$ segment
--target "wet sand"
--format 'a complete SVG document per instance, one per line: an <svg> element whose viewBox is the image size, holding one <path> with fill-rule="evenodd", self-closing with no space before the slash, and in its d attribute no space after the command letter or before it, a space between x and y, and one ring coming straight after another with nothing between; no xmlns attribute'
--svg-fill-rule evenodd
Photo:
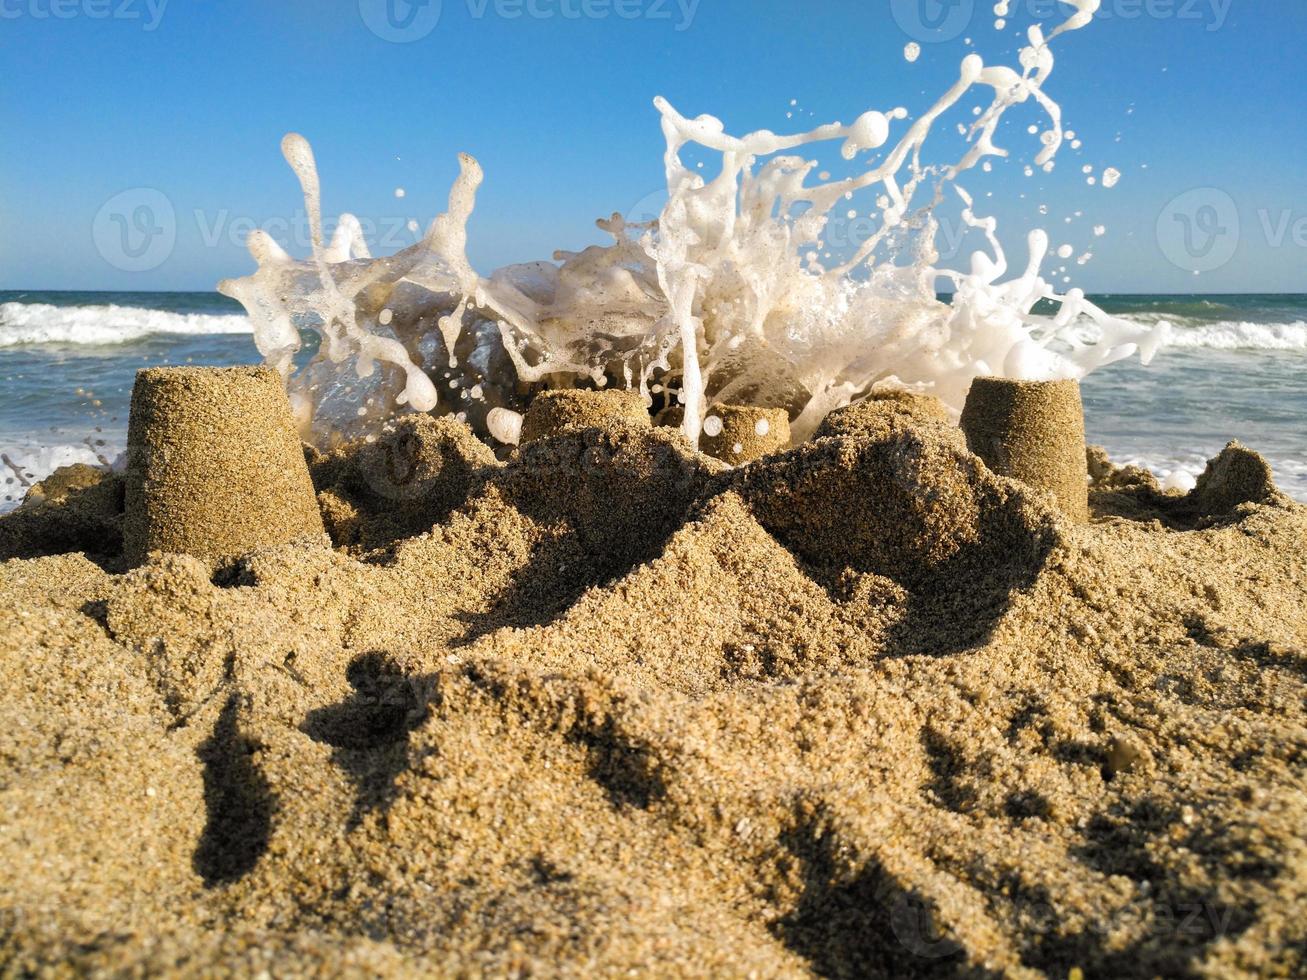
<svg viewBox="0 0 1307 980"><path fill-rule="evenodd" d="M990 472L928 401L907 399L830 418L815 441L734 470L688 449L676 432L610 418L535 439L502 464L460 423L412 416L374 441L307 458L326 532L232 559L156 555L133 569L122 555L123 478L82 470L49 482L0 527L0 795L0 957L10 971L379 975L1009 976L1302 975L1307 961L1307 510L1278 494L1257 454L1232 445L1188 496L1161 493L1151 478L1091 454L1090 524L1063 517L1050 497Z"/></svg>

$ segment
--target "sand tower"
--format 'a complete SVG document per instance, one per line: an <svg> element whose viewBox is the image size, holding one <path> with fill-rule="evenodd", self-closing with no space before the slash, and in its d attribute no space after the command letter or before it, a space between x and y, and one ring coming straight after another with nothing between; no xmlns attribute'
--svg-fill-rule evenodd
<svg viewBox="0 0 1307 980"><path fill-rule="evenodd" d="M970 450L982 458L990 470L1052 493L1064 513L1074 521L1088 521L1087 469L1083 409L1077 380L1029 382L992 378L976 378L970 390L960 421Z"/></svg>
<svg viewBox="0 0 1307 980"><path fill-rule="evenodd" d="M790 441L789 417L786 410L732 405L713 405L705 419L700 440L700 451L733 465L741 465L787 448Z"/></svg>
<svg viewBox="0 0 1307 980"><path fill-rule="evenodd" d="M197 368L152 368L138 372L132 396L129 430L124 550L129 563L138 564L152 551L183 553L210 559L230 557L306 535L322 535L324 530L301 445L280 378L274 371L263 367Z"/></svg>
<svg viewBox="0 0 1307 980"><path fill-rule="evenodd" d="M581 429L604 426L609 420L617 419L645 428L651 428L652 424L648 408L639 392L623 390L609 390L601 391L576 389L542 392L532 401L523 421L520 440L523 445L538 439Z"/></svg>

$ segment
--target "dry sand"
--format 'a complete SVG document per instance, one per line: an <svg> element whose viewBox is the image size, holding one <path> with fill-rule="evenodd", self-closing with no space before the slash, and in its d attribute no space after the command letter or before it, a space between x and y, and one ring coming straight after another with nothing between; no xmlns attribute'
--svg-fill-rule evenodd
<svg viewBox="0 0 1307 980"><path fill-rule="evenodd" d="M1050 381L1017 381L983 376L973 381L959 422L969 446L994 472L1049 491L1066 517L1082 523L1090 518L1086 490L1085 429L1079 382L1073 379Z"/></svg>
<svg viewBox="0 0 1307 980"><path fill-rule="evenodd" d="M832 418L816 441L736 470L687 450L676 433L615 420L534 441L503 466L457 422L406 418L377 441L309 458L332 548L307 539L220 563L172 555L123 571L120 479L61 476L1 524L0 640L0 955L8 972L324 975L1009 976L1302 975L1307 968L1307 510L1278 494L1257 454L1232 445L1186 498L1091 453L1093 523L1071 523L1041 494L990 473L929 403L887 399Z"/></svg>

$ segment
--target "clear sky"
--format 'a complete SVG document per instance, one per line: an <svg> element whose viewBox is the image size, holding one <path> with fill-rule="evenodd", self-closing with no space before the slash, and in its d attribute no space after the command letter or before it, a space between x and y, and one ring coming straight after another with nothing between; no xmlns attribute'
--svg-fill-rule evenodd
<svg viewBox="0 0 1307 980"><path fill-rule="evenodd" d="M713 113L733 132L807 127L901 104L916 115L946 88L968 50L1010 64L1031 15L1053 22L1070 9L1056 0L1011 0L1004 30L996 31L992 2L950 0L424 0L8 0L0 4L0 289L204 289L253 267L241 244L247 228L303 214L297 185L279 153L280 137L294 129L313 141L322 175L327 215L356 212L384 252L412 242L406 221L426 222L442 209L461 150L479 158L487 175L471 228L470 256L480 272L605 240L592 222L600 215L647 211L662 183L662 137L651 99L662 93L685 114ZM1058 64L1049 88L1084 146L1065 150L1053 175L1022 176L1035 151L1024 127L1039 117L1024 108L1000 140L1019 152L966 183L1010 243L1035 223L1095 258L1070 272L1089 290L1127 292L1307 292L1307 4L1300 0L1107 0L1097 23L1057 42ZM1124 174L1112 190L1086 183L1085 165ZM275 236L302 254L304 234L272 224ZM919 61L906 63L903 46L916 35L923 43ZM970 118L971 99L941 129ZM945 133L938 163L957 156Z"/></svg>

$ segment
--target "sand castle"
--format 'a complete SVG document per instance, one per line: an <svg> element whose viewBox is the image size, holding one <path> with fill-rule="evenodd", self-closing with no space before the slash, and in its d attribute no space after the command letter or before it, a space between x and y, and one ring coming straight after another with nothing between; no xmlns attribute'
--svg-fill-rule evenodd
<svg viewBox="0 0 1307 980"><path fill-rule="evenodd" d="M884 389L871 392L865 399L831 413L816 430L815 437L877 437L908 429L923 428L964 448L965 440L943 404L937 397L895 389Z"/></svg>
<svg viewBox="0 0 1307 980"><path fill-rule="evenodd" d="M263 367L209 368L176 367L140 370L133 391L129 429L124 545L127 562L138 565L152 552L181 553L207 559L221 559L280 544L305 535L321 536L324 530L302 449L279 375Z"/></svg>
<svg viewBox="0 0 1307 980"><path fill-rule="evenodd" d="M611 419L620 419L643 428L652 426L648 409L638 392L625 390L547 390L534 398L523 420L521 431L521 444L527 444L541 438L592 427L601 427Z"/></svg>
<svg viewBox="0 0 1307 980"><path fill-rule="evenodd" d="M1117 518L1080 525L972 454L940 403L926 396L884 392L829 416L814 439L738 468L711 459L613 393L552 394L534 411L541 433L501 461L457 418L413 414L304 463L274 374L191 370L143 373L133 420L135 553L130 570L118 536L124 476L75 470L52 479L0 528L0 575L0 897L0 963L92 974L612 975L656 971L685 976L1067 975L1071 963L1090 976L1303 974L1304 951L1302 746L1307 745L1307 510L1279 495L1260 456L1232 444L1185 497L1094 456L1093 512ZM249 549L234 575L218 575L205 556ZM318 529L310 477L335 547L296 533Z"/></svg>
<svg viewBox="0 0 1307 980"><path fill-rule="evenodd" d="M1088 521L1088 478L1083 411L1078 381L1070 380L1034 382L978 377L970 388L960 422L969 447L993 471L1053 494L1066 517L1078 522Z"/></svg>
<svg viewBox="0 0 1307 980"><path fill-rule="evenodd" d="M789 417L786 409L781 409L734 405L713 405L705 420L700 441L700 451L735 466L747 463L787 448L790 441Z"/></svg>

